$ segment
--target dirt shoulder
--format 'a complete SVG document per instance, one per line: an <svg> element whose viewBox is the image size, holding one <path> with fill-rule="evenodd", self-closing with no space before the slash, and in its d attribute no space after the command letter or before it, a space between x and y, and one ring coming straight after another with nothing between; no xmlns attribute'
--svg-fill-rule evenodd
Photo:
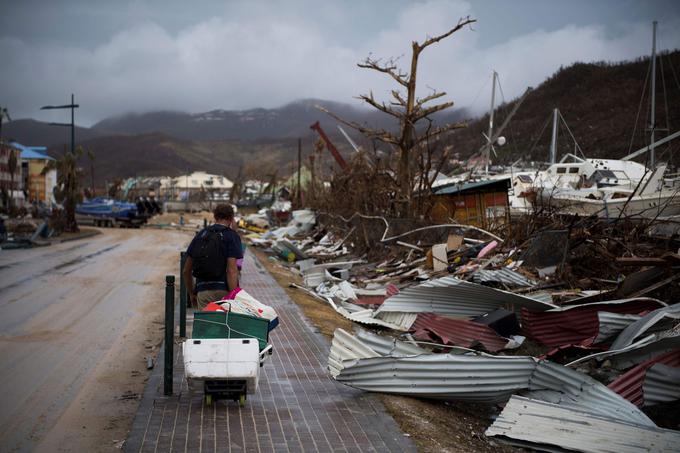
<svg viewBox="0 0 680 453"><path fill-rule="evenodd" d="M154 233L134 229L112 230L104 229L102 235L114 234L121 241L131 238L148 243L148 248L132 251L125 254L122 260L116 260L111 266L131 266L135 263L141 263L152 270L144 278L130 283L123 292L115 296L115 291L106 297L130 297L134 302L129 309L135 313L116 335L113 342L98 347L106 347L107 351L91 371L75 397L50 430L34 450L47 452L62 451L113 452L120 451L127 437L151 372L147 367L147 357L155 360L163 339L164 275L177 273L179 249L192 238L189 233L171 231ZM154 246L154 241L161 242Z"/></svg>
<svg viewBox="0 0 680 453"><path fill-rule="evenodd" d="M432 453L455 452L516 452L516 449L485 438L483 434L487 427L492 423L491 416L496 412L493 407L481 405L455 404L417 399L408 397L379 394L378 396L404 433L412 438L421 452ZM290 283L302 284L300 276L293 273L261 250L254 247L249 247L249 252L254 254L294 302L299 306L310 321L330 340L336 328L341 328L352 332L355 324L341 316L327 304L301 290L289 287Z"/></svg>

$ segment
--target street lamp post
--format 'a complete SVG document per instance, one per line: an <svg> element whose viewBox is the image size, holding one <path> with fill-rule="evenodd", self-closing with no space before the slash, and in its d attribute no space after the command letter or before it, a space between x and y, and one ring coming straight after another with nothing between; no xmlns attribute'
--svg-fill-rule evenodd
<svg viewBox="0 0 680 453"><path fill-rule="evenodd" d="M74 101L74 96L72 93L71 98L71 103L67 105L56 105L58 106L50 105L41 107L41 110L64 109L71 109L71 123L58 123L52 122L48 124L58 126L65 126L71 128L71 153L75 153L75 134L74 113L75 109L79 107Z"/></svg>

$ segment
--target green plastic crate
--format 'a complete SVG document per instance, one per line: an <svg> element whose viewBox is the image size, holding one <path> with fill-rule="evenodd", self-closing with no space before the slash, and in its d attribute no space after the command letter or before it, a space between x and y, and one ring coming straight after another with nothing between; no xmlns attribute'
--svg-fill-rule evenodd
<svg viewBox="0 0 680 453"><path fill-rule="evenodd" d="M269 322L267 319L236 313L214 312L195 312L194 317L192 334L192 338L197 339L251 338L256 338L259 342L259 347L261 351L268 345Z"/></svg>

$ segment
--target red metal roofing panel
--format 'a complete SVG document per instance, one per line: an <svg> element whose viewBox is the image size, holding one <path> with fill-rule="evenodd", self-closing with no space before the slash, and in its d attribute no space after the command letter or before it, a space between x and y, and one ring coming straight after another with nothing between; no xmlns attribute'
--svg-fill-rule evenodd
<svg viewBox="0 0 680 453"><path fill-rule="evenodd" d="M625 314L637 314L645 311L657 309L661 306L658 301L643 298L622 303L584 305L561 311L555 311L533 312L523 307L521 313L522 329L526 336L548 346L555 346L581 344L589 346L598 334L599 326L597 312L604 311Z"/></svg>
<svg viewBox="0 0 680 453"><path fill-rule="evenodd" d="M680 350L674 350L651 359L636 366L620 376L608 385L609 388L619 394L639 407L643 406L644 402L643 395L643 385L647 371L651 367L658 362L673 367L680 367Z"/></svg>
<svg viewBox="0 0 680 453"><path fill-rule="evenodd" d="M388 296L360 296L355 300L351 302L360 305L379 305L383 303Z"/></svg>
<svg viewBox="0 0 680 453"><path fill-rule="evenodd" d="M399 293L399 288L391 283L386 286L385 291L385 295L379 296L359 296L353 303L360 305L379 305L383 303L387 297L393 296Z"/></svg>
<svg viewBox="0 0 680 453"><path fill-rule="evenodd" d="M420 313L411 328L415 338L426 341L433 340L446 345L452 345L472 348L473 346L480 345L490 352L496 352L505 348L509 340L501 336L488 326L464 319L456 319L443 317L430 313Z"/></svg>

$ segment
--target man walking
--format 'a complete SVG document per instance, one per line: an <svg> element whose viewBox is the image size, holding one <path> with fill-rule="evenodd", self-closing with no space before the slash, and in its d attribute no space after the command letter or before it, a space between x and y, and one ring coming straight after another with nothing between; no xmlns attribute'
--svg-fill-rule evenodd
<svg viewBox="0 0 680 453"><path fill-rule="evenodd" d="M238 275L237 260L243 258L240 237L232 228L235 213L229 204L221 204L216 206L214 213L215 224L205 228L194 237L187 250L185 265L183 270L191 305L201 310L210 302L222 299L230 291L238 287ZM194 288L192 276L196 278L196 285Z"/></svg>

